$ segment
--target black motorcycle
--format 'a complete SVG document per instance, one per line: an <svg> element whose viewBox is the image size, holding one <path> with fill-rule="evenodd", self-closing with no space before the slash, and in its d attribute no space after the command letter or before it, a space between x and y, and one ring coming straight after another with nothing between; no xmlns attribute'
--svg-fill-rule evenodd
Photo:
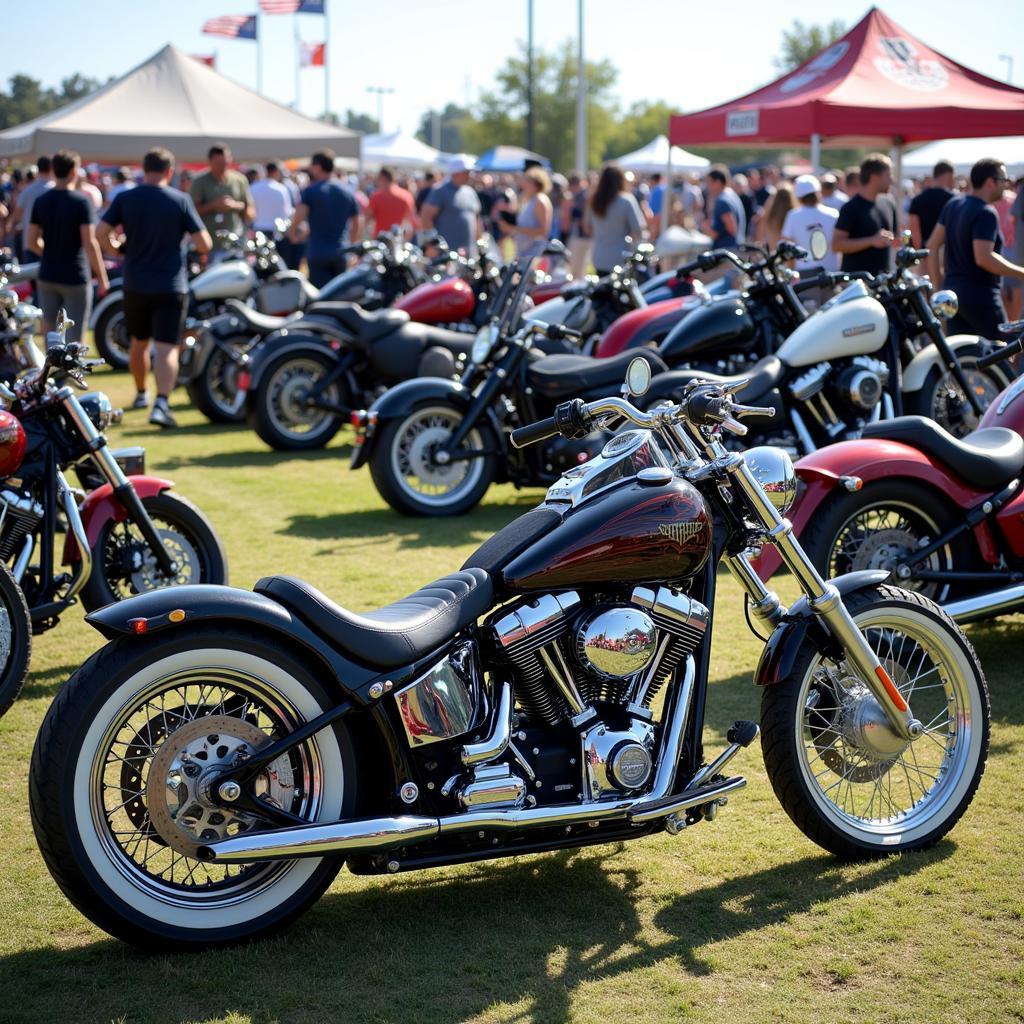
<svg viewBox="0 0 1024 1024"><path fill-rule="evenodd" d="M0 561L9 565L29 604L33 629L37 633L55 626L61 614L80 598L89 611L148 590L190 583L226 583L226 556L210 524L193 504L171 492L172 482L144 474L144 449L134 448L113 452L107 445L106 428L119 417L101 391L76 397L75 388L85 389L84 375L96 362L83 361L84 345L61 343L61 332L49 336L52 343L39 370L17 379L10 388L0 384L0 396L8 408L0 413ZM55 536L64 531L63 560L71 572L60 572L55 565ZM81 487L76 489L64 475L72 468Z"/></svg>
<svg viewBox="0 0 1024 1024"><path fill-rule="evenodd" d="M763 688L760 726L766 773L787 814L813 842L843 858L873 858L930 847L965 813L980 782L989 744L989 706L984 676L970 643L937 605L884 583L884 571L856 572L825 583L782 519L796 492L792 463L777 449L727 453L720 432L742 432L747 409L716 385L698 385L680 403L647 415L623 399L574 400L512 436L515 444L576 438L614 420L637 428L615 435L598 457L566 474L543 503L488 540L459 570L374 613L354 614L291 575L265 577L252 592L212 586L149 594L88 616L109 643L71 677L46 715L32 756L29 803L41 853L64 894L95 923L126 942L177 950L231 943L280 930L322 895L344 862L356 874L382 874L638 838L711 821L746 781L725 768L760 732L754 722L735 722L722 752L707 755L703 742L717 573L723 563L737 577L759 620L774 627L754 678ZM775 543L805 594L787 610L762 584L742 552L767 540ZM630 367L631 391L642 390L645 364Z"/></svg>

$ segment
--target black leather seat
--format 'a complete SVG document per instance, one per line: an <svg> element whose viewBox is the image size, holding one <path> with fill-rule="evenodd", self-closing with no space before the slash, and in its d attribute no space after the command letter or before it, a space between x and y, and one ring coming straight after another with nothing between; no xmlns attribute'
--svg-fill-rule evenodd
<svg viewBox="0 0 1024 1024"><path fill-rule="evenodd" d="M253 590L276 601L335 646L362 663L385 669L406 665L426 655L488 611L494 601L491 576L484 569L472 568L442 578L391 604L372 612L357 614L344 609L307 583L292 576L269 576L258 581Z"/></svg>
<svg viewBox="0 0 1024 1024"><path fill-rule="evenodd" d="M409 314L401 310L386 310L366 311L356 304L344 302L315 302L306 308L305 315L326 316L334 320L357 339L368 342L391 332L409 322Z"/></svg>
<svg viewBox="0 0 1024 1024"><path fill-rule="evenodd" d="M919 416L904 416L870 424L863 429L863 437L898 441L917 448L944 463L963 480L980 488L993 490L1001 488L1024 472L1024 438L1012 430L1004 428L986 428L977 430L958 440L933 421Z"/></svg>
<svg viewBox="0 0 1024 1024"><path fill-rule="evenodd" d="M243 322L245 329L253 334L264 336L291 325L297 321L302 314L298 312L284 316L277 316L261 313L237 299L229 299L224 303L228 311Z"/></svg>
<svg viewBox="0 0 1024 1024"><path fill-rule="evenodd" d="M610 358L602 359L581 355L552 355L539 360L528 367L528 381L539 394L551 399L574 396L603 387L610 387L616 390L623 383L628 365L634 358L642 357L649 362L653 376L665 372L667 367L663 360L654 352L647 350L626 351Z"/></svg>
<svg viewBox="0 0 1024 1024"><path fill-rule="evenodd" d="M776 387L785 374L785 366L776 356L766 356L742 373L730 376L726 376L698 370L682 370L674 371L669 375L673 387L680 387L693 380L703 380L725 383L732 383L749 378L749 384L736 394L736 400L745 404L750 404Z"/></svg>

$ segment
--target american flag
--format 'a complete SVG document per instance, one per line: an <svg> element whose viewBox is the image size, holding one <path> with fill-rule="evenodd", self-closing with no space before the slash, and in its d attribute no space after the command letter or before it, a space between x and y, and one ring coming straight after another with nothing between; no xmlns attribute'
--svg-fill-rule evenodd
<svg viewBox="0 0 1024 1024"><path fill-rule="evenodd" d="M259 0L261 11L266 14L286 14L301 13L324 14L324 0Z"/></svg>
<svg viewBox="0 0 1024 1024"><path fill-rule="evenodd" d="M202 30L203 34L253 40L257 39L257 15L228 15L214 18L204 23Z"/></svg>

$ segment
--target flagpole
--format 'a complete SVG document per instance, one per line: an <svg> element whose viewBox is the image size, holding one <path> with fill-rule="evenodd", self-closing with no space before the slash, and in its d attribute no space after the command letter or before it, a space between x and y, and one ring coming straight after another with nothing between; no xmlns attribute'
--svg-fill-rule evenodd
<svg viewBox="0 0 1024 1024"><path fill-rule="evenodd" d="M263 90L262 51L262 43L261 20L258 8L255 16L256 22L256 40L257 92L262 96Z"/></svg>
<svg viewBox="0 0 1024 1024"><path fill-rule="evenodd" d="M330 112L330 61L331 57L330 34L330 22L328 10L328 0L324 0L324 9L323 13L324 21L324 116L326 117Z"/></svg>
<svg viewBox="0 0 1024 1024"><path fill-rule="evenodd" d="M295 62L295 107L296 111L300 111L301 97L301 73L302 61L301 36L299 28L299 13L293 14L293 31L294 37L293 54L293 58Z"/></svg>

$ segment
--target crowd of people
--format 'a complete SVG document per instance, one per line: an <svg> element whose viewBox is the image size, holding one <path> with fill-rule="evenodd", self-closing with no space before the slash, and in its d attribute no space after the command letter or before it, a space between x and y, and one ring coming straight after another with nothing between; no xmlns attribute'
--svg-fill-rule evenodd
<svg viewBox="0 0 1024 1024"><path fill-rule="evenodd" d="M147 384L152 349L156 390L149 419L160 427L175 425L167 400L177 375L177 355L188 304L184 242L203 255L252 229L272 234L289 267L304 266L311 282L319 287L346 268L346 246L381 231L437 231L452 248L473 255L483 237L503 256L538 254L548 239L561 239L570 249L572 274L609 273L629 245L658 237L666 224L701 232L715 248L737 249L748 242L774 247L787 238L809 251L795 269L888 272L904 226L915 244L931 249L928 268L934 285L955 289L961 308L950 329L996 338L1000 321L1020 317L1024 272L1024 178L1013 184L1000 160L979 159L967 178L958 178L952 165L941 160L927 179L904 183L900 202L893 193L893 168L884 154L870 154L855 168L786 177L775 164L733 173L723 164L669 182L661 175L637 176L609 163L598 173L560 175L534 163L517 175L478 173L467 156L451 157L442 176L397 174L386 167L362 178L339 169L333 151L319 151L296 171L279 162L235 170L228 146L213 145L204 171L176 170L172 153L157 147L146 154L137 173L127 166L104 175L69 151L40 157L32 170L0 173L0 238L23 262L39 257L38 296L47 330L63 306L81 331L87 323L94 292L102 297L108 287L106 258L122 260L125 320L131 343L130 367L137 386L136 409L151 407Z"/></svg>

